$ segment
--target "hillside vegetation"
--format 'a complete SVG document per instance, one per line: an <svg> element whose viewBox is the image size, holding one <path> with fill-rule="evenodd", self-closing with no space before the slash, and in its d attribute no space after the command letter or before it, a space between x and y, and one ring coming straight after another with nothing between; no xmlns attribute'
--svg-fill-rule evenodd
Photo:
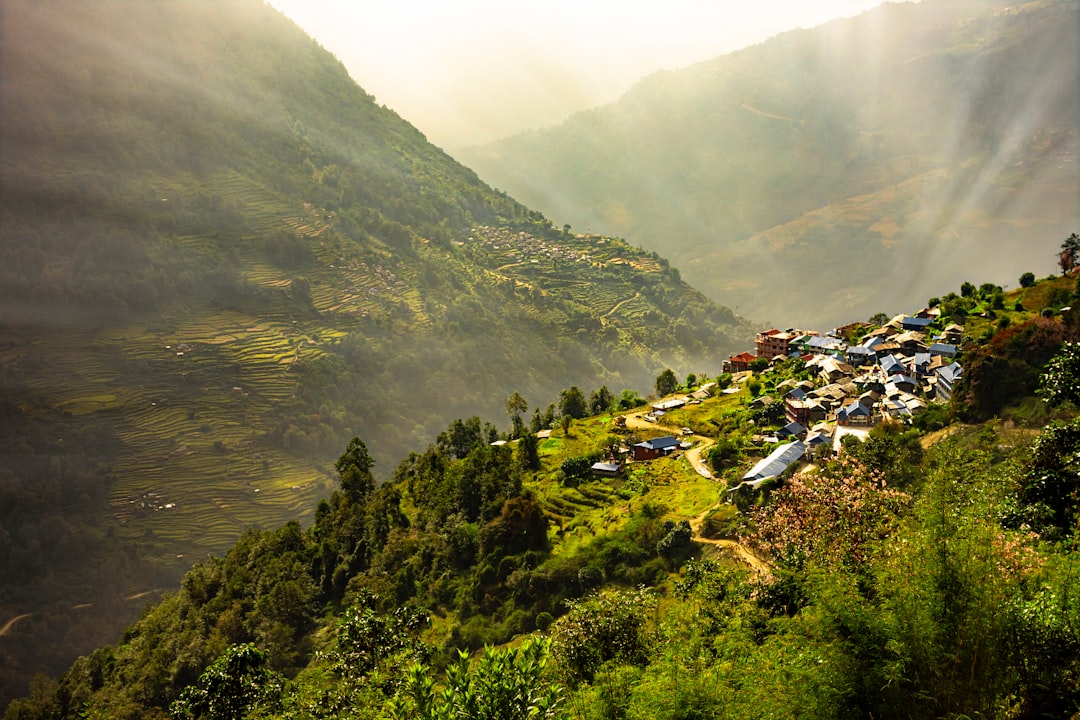
<svg viewBox="0 0 1080 720"><path fill-rule="evenodd" d="M57 682L39 680L31 697L12 703L5 720L64 717L155 718L701 718L1070 718L1080 711L1080 600L1075 591L1078 574L1080 314L1065 303L1080 299L1075 278L1046 279L1002 298L1009 310L991 325L969 294L945 299L942 324L967 318L961 356L998 355L1036 375L1041 397L1017 390L997 418L981 419L978 384L908 425L883 423L862 442L845 442L839 455L823 452L734 507L725 491L769 445L749 437L766 426L750 406L755 394L806 374L790 359L735 388L663 416L664 425L641 424L640 414L597 405L600 415L571 419L542 439L529 432L512 444L490 445L478 421L456 421L432 444L401 461L391 481L377 486L366 445L354 438L334 466L338 487L318 508L311 528L292 522L276 530L250 531L224 556L201 562L117 644L82 658ZM676 430L688 425L694 446L740 445L712 462L718 479L706 478L688 462L693 452L633 463L619 478L593 478L580 466L616 447ZM1008 352L1010 330L1050 336L1048 360L1027 365L1019 346Z"/></svg>
<svg viewBox="0 0 1080 720"><path fill-rule="evenodd" d="M512 391L539 408L568 386L645 387L663 366L698 371L746 340L748 325L683 283L666 260L617 239L574 235L485 184L356 86L339 62L283 17L259 0L4 2L0 59L4 76L0 150L0 537L0 610L19 619L0 640L0 705L24 689L34 671L59 672L76 654L113 640L146 600L174 584L193 561L228 549L246 529L308 520L335 480L328 467L350 437L362 434L381 469L433 439L454 417L499 416Z"/></svg>
<svg viewBox="0 0 1080 720"><path fill-rule="evenodd" d="M983 278L1003 285L1034 258L1040 275L1052 270L1055 254L1050 238L1064 236L1080 223L1080 21L1076 2L1049 0L1022 2L927 0L917 3L889 3L855 18L783 34L766 42L698 65L648 76L615 103L575 115L560 125L457 153L487 181L544 212L573 224L623 236L668 256L706 294L754 318L825 330L888 307L912 305L941 288L958 286L975 259Z"/></svg>

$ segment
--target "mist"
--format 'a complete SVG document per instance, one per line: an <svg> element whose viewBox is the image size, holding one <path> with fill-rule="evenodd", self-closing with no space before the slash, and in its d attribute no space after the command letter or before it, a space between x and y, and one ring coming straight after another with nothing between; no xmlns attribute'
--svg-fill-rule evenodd
<svg viewBox="0 0 1080 720"><path fill-rule="evenodd" d="M336 0L269 0L340 58L360 85L424 132L433 143L449 150L485 143L520 132L556 124L571 114L615 100L641 78L656 71L687 66L757 42L795 27L811 27L834 18L855 15L880 3L876 0L769 0L758 2L683 0L626 4L606 0L599 2L502 3L478 0L457 3L343 2Z"/></svg>

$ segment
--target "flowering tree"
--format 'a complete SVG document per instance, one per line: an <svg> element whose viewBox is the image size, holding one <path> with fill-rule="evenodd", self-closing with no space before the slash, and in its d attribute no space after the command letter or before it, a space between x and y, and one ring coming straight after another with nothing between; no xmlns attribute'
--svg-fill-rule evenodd
<svg viewBox="0 0 1080 720"><path fill-rule="evenodd" d="M757 528L752 539L755 544L772 554L780 565L799 570L810 563L831 567L859 567L869 559L877 542L890 534L899 516L910 504L910 495L888 487L884 476L851 458L842 457L817 475L797 474L775 493L771 504L753 509L752 516Z"/></svg>

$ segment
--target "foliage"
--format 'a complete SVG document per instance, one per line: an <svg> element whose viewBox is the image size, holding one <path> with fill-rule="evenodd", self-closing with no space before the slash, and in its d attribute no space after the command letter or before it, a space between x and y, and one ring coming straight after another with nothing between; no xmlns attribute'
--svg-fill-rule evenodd
<svg viewBox="0 0 1080 720"><path fill-rule="evenodd" d="M678 379L675 375L674 371L668 368L657 376L654 384L657 394L662 397L673 393L678 389L679 385Z"/></svg>
<svg viewBox="0 0 1080 720"><path fill-rule="evenodd" d="M561 416L576 419L584 418L588 413L588 406L583 392L577 386L572 386L560 392L559 403L559 411Z"/></svg>
<svg viewBox="0 0 1080 720"><path fill-rule="evenodd" d="M262 704L274 702L281 691L281 679L265 667L267 659L266 653L249 644L230 646L200 677L196 685L188 686L171 708L172 717L177 719L186 718L213 720L237 720L246 716L248 712Z"/></svg>
<svg viewBox="0 0 1080 720"><path fill-rule="evenodd" d="M1053 357L1047 365L1041 378L1039 392L1045 402L1054 405L1067 401L1080 406L1080 342L1066 342L1062 347L1059 353Z"/></svg>
<svg viewBox="0 0 1080 720"><path fill-rule="evenodd" d="M551 627L553 653L561 669L573 683L589 682L604 663L611 661L622 663L644 664L654 641L649 631L650 614L656 607L657 599L651 591L643 588L635 591L605 591L584 600L568 602L570 610Z"/></svg>
<svg viewBox="0 0 1080 720"><path fill-rule="evenodd" d="M1067 424L1053 423L1044 429L1032 445L1030 457L1018 472L1015 506L1006 511L1002 520L1007 527L1033 531L1050 541L1058 541L1075 535L1080 521L1080 419Z"/></svg>
<svg viewBox="0 0 1080 720"><path fill-rule="evenodd" d="M810 564L831 568L842 567L857 569L872 558L880 541L888 536L911 500L910 495L889 487L886 475L845 454L813 476L797 474L772 495L772 506L755 508L752 514L757 526L752 538L755 544L768 552L787 568L801 569Z"/></svg>
<svg viewBox="0 0 1080 720"><path fill-rule="evenodd" d="M551 643L545 640L531 639L517 648L507 649L484 648L483 654L475 665L470 665L468 654L463 652L446 669L445 679L440 687L431 677L433 669L418 663L409 668L403 689L390 706L390 716L396 720L528 720L557 717L561 701L561 690L546 678Z"/></svg>

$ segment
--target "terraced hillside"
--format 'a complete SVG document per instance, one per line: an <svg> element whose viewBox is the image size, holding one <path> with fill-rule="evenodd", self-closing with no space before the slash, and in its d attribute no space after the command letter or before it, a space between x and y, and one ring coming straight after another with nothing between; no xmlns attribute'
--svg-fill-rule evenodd
<svg viewBox="0 0 1080 720"><path fill-rule="evenodd" d="M257 0L52 2L5 3L0 53L5 78L0 145L0 430L0 608L11 617L28 613L0 642L1 704L37 670L57 670L76 653L107 641L139 610L134 599L170 586L194 560L229 547L246 527L307 520L331 484L331 463L351 436L364 436L384 478L397 458L430 442L455 417L503 417L503 402L515 390L535 406L546 405L568 385L647 388L666 365L684 372L710 369L749 338L747 324L694 291L660 258L610 238L576 237L486 184L357 87L340 64L285 18Z"/></svg>
<svg viewBox="0 0 1080 720"><path fill-rule="evenodd" d="M692 283L714 299L755 317L826 331L854 317L868 317L885 306L907 306L977 275L1004 285L1020 266L1042 275L1054 270L1056 240L1074 232L1080 217L1080 19L1075 1L926 0L884 4L858 17L783 34L757 45L679 70L659 72L642 80L615 103L572 116L559 125L457 153L486 180L559 220L623 236L671 259Z"/></svg>

